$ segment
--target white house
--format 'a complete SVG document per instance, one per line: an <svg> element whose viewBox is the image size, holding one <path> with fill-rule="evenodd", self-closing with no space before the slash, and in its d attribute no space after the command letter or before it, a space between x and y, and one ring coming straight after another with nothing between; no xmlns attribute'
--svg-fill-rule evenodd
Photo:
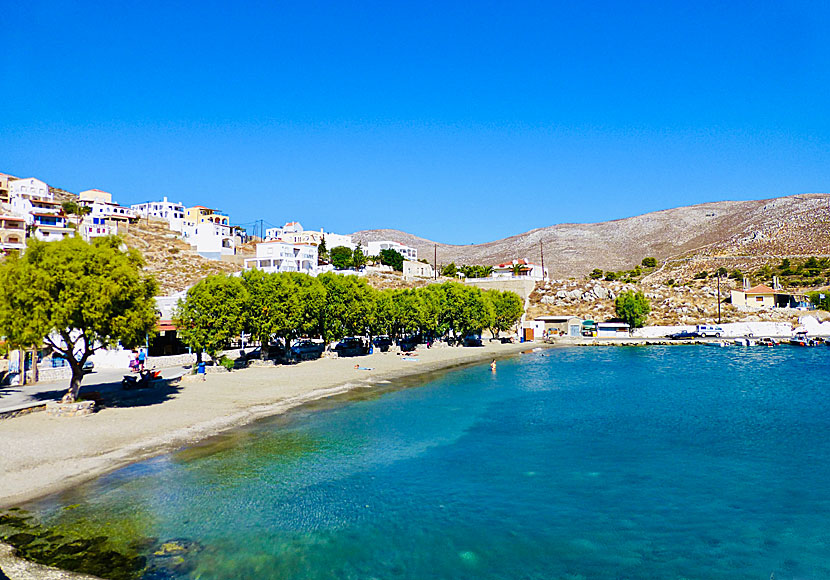
<svg viewBox="0 0 830 580"><path fill-rule="evenodd" d="M50 201L54 201L53 196L46 183L35 178L24 178L8 182L9 197L13 198L16 196L28 199L34 199Z"/></svg>
<svg viewBox="0 0 830 580"><path fill-rule="evenodd" d="M257 243L256 258L245 259L245 269L257 269L267 272L300 272L314 276L318 275L318 254L316 245L310 244L294 244L278 240Z"/></svg>
<svg viewBox="0 0 830 580"><path fill-rule="evenodd" d="M12 214L24 218L28 225L35 225L35 214L61 215L62 211L61 204L50 199L35 197L29 197L22 194L16 194L12 196L10 205Z"/></svg>
<svg viewBox="0 0 830 580"><path fill-rule="evenodd" d="M96 200L82 199L79 198L79 205L85 206L90 208L90 215L94 217L103 218L109 221L125 223L134 220L138 217L135 211L129 208L123 207L116 203Z"/></svg>
<svg viewBox="0 0 830 580"><path fill-rule="evenodd" d="M491 277L496 278L519 278L535 280L539 281L547 279L548 275L547 269L543 270L542 266L530 262L526 259L515 259L510 262L500 264L494 267Z"/></svg>
<svg viewBox="0 0 830 580"><path fill-rule="evenodd" d="M144 217L151 216L166 220L173 231L182 232L184 224L186 210L182 203L169 202L167 197L163 197L162 201L134 204L129 207L138 215Z"/></svg>
<svg viewBox="0 0 830 580"><path fill-rule="evenodd" d="M228 225L209 221L205 221L191 225L184 224L182 233L184 238L190 245L195 247L197 253L205 258L218 260L224 255L236 255L236 238L233 228Z"/></svg>
<svg viewBox="0 0 830 580"><path fill-rule="evenodd" d="M296 244L313 244L319 246L324 239L328 250L329 249L340 246L344 246L354 250L356 246L353 241L351 236L324 232L322 228L318 231L314 230L304 230L302 226L299 222L289 222L280 228L270 228L265 230L265 241L278 240Z"/></svg>
<svg viewBox="0 0 830 580"><path fill-rule="evenodd" d="M81 217L78 223L78 230L84 240L88 242L97 237L117 234L117 226L108 222L105 218L86 215Z"/></svg>
<svg viewBox="0 0 830 580"><path fill-rule="evenodd" d="M364 253L371 256L376 256L380 255L381 250L386 250L391 249L396 251L402 255L405 260L418 261L417 249L404 245L394 241L369 241ZM327 247L333 247L327 241Z"/></svg>
<svg viewBox="0 0 830 580"><path fill-rule="evenodd" d="M403 276L405 279L422 278L434 278L434 271L431 265L426 263L408 260L404 260L403 265Z"/></svg>

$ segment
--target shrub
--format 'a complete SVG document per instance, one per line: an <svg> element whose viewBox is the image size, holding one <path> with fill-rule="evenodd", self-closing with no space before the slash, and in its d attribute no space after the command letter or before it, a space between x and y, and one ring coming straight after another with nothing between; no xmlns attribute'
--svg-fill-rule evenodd
<svg viewBox="0 0 830 580"><path fill-rule="evenodd" d="M707 279L709 275L707 271L701 271L694 276L694 279L698 280L703 279Z"/></svg>
<svg viewBox="0 0 830 580"><path fill-rule="evenodd" d="M656 258L652 257L647 257L643 259L641 263L643 267L653 268L657 266L657 262Z"/></svg>
<svg viewBox="0 0 830 580"><path fill-rule="evenodd" d="M743 276L743 274L740 270L736 269L729 274L729 278L732 279L738 280L742 280Z"/></svg>
<svg viewBox="0 0 830 580"><path fill-rule="evenodd" d="M650 302L642 292L627 291L620 294L617 298L615 304L616 315L627 323L633 328L642 327L644 324L650 311Z"/></svg>
<svg viewBox="0 0 830 580"><path fill-rule="evenodd" d="M614 281L618 279L618 277L617 273L610 271L609 271L605 273L605 280L608 281Z"/></svg>
<svg viewBox="0 0 830 580"><path fill-rule="evenodd" d="M602 278L604 274L602 270L598 268L594 268L589 275L591 279L598 279Z"/></svg>
<svg viewBox="0 0 830 580"><path fill-rule="evenodd" d="M232 359L224 355L222 355L219 360L218 363L229 371L233 370L235 366L235 361Z"/></svg>

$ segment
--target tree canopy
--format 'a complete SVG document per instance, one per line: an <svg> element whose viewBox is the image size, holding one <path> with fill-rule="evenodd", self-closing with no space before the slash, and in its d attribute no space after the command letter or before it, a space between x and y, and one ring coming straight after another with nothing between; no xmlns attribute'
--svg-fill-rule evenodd
<svg viewBox="0 0 830 580"><path fill-rule="evenodd" d="M128 349L145 343L147 334L155 327L156 317L154 297L158 288L155 280L142 272L143 260L137 250L125 250L119 237L99 237L90 244L77 237L51 242L42 242L32 238L22 256L10 255L0 265L0 333L11 346L18 348L40 347L44 342L68 361L72 371L72 378L65 400L74 401L81 386L83 365L96 350L121 344Z"/></svg>
<svg viewBox="0 0 830 580"><path fill-rule="evenodd" d="M380 260L382 264L392 266L393 269L397 271L403 271L403 265L404 259L402 254L393 249L384 249L379 252Z"/></svg>
<svg viewBox="0 0 830 580"><path fill-rule="evenodd" d="M340 270L344 270L352 267L353 259L353 251L349 248L345 246L337 246L333 248L329 252L331 262L335 269Z"/></svg>
<svg viewBox="0 0 830 580"><path fill-rule="evenodd" d="M621 293L616 299L615 305L616 315L627 323L633 328L642 327L644 324L650 311L650 303L643 293L629 290Z"/></svg>
<svg viewBox="0 0 830 580"><path fill-rule="evenodd" d="M520 298L512 292L483 291L454 281L413 289L374 289L362 278L327 272L315 278L301 273L267 273L254 271L245 273L241 279L215 275L192 287L178 309L182 341L198 350L204 350L213 355L244 329L263 345L263 352L274 338L282 338L289 347L290 341L301 336L318 337L330 342L351 335L373 336L384 334L399 336L414 334L435 338L452 333L458 337L490 327L494 334L511 329L521 316L523 304Z"/></svg>

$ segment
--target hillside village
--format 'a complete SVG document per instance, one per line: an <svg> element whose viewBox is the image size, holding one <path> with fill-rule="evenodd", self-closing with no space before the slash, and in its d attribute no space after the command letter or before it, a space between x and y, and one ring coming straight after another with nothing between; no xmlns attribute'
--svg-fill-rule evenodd
<svg viewBox="0 0 830 580"><path fill-rule="evenodd" d="M703 247L627 265L632 269L615 271L595 268L589 273L574 271L552 279L550 269L561 273L562 254L547 250L548 264L544 263L545 245L542 241L534 253L519 236L481 246L497 244L499 255L506 256L504 246L513 239L516 248L525 248L524 256L512 255L498 263L468 262L453 263L466 255L431 242L434 251L424 259L425 241L390 229L345 234L306 229L297 221L258 231L258 237L233 223L230 215L218 209L161 199L126 205L119 204L109 192L91 188L76 194L54 187L35 177L22 178L0 173L0 254L24 250L27 238L50 241L78 234L85 240L118 233L129 247L139 249L145 260L145 269L154 275L160 286L159 311L166 327L170 329L173 308L185 290L208 275L258 269L267 272L301 272L313 276L337 270L364 277L375 288L411 288L458 277L473 285L516 290L526 301L526 319L572 316L587 320L613 320L616 295L629 290L642 291L651 303L650 325L678 325L720 321L763 320L796 323L805 310L813 307L806 292L826 288L830 277L830 197L819 195L768 201L745 220L744 228L717 226L730 235L720 239L709 234ZM694 216L706 210L706 219L716 219L709 205L723 212L729 202L692 207ZM394 265L381 257L390 251L402 258ZM336 254L345 252L348 261L338 261ZM538 262L527 258L527 254L538 256ZM774 215L775 221L760 217ZM595 255L588 246L585 254Z"/></svg>

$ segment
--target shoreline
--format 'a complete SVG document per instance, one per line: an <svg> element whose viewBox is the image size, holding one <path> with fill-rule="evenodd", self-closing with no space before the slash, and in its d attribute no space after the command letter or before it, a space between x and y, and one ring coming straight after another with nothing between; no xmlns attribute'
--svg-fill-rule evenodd
<svg viewBox="0 0 830 580"><path fill-rule="evenodd" d="M377 353L360 357L323 359L291 365L249 368L226 373L210 373L204 382L187 377L169 390L171 395L159 401L125 407L106 407L91 416L72 418L51 418L42 412L0 421L0 438L4 443L0 452L0 471L3 475L0 487L0 508L9 508L51 495L137 462L173 451L262 418L281 414L307 403L405 378L413 382L417 377L489 360L510 357L534 348L548 348L552 346L538 343L508 344L488 343L481 348L449 347L418 350L418 361L406 360L394 353ZM148 389L145 393L151 397L157 389ZM356 370L356 364L372 370Z"/></svg>

